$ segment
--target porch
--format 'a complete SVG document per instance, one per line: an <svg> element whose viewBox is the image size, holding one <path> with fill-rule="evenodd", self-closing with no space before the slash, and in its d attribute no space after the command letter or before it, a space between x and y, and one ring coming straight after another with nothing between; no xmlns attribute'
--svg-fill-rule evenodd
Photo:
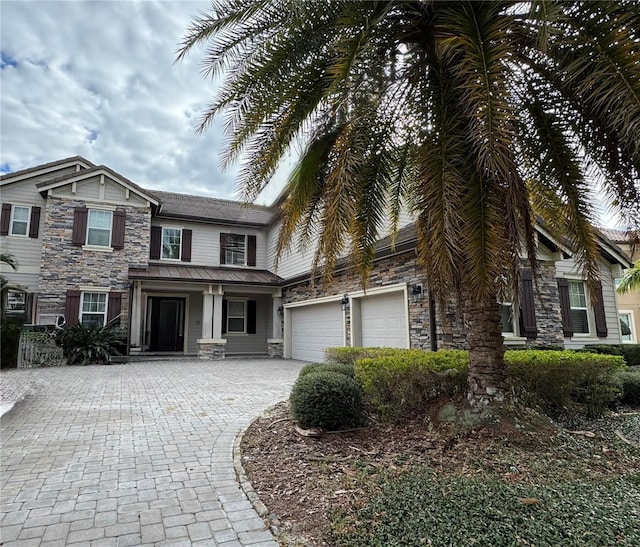
<svg viewBox="0 0 640 547"><path fill-rule="evenodd" d="M265 271L175 265L151 264L148 269L129 269L131 283L130 356L192 355L205 360L218 360L230 356L263 356L280 357L282 353L282 303L278 277Z"/></svg>

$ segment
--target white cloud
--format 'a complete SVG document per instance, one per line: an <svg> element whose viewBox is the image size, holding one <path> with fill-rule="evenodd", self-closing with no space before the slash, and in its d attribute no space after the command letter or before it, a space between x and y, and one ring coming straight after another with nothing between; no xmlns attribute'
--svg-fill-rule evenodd
<svg viewBox="0 0 640 547"><path fill-rule="evenodd" d="M197 120L211 98L215 85L202 77L199 65L201 58L196 51L181 63L174 64L175 53L189 23L199 12L207 10L211 4L207 0L183 2L129 1L62 1L32 2L4 1L0 3L2 66L1 71L1 166L16 170L73 155L81 155L98 164L105 164L140 185L152 188L223 197L236 196L235 177L237 167L222 172L218 156L224 141L222 123L212 125L201 137L194 134Z"/></svg>

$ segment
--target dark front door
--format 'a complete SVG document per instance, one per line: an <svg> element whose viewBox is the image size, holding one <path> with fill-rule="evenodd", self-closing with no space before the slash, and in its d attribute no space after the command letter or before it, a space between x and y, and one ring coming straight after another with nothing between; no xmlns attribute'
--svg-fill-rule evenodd
<svg viewBox="0 0 640 547"><path fill-rule="evenodd" d="M184 319L185 299L179 298L151 297L150 300L151 310L150 351L183 351L184 347Z"/></svg>

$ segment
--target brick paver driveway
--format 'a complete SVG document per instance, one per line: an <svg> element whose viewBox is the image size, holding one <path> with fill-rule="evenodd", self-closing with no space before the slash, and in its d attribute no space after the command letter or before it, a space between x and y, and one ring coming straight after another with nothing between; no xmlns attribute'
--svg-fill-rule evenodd
<svg viewBox="0 0 640 547"><path fill-rule="evenodd" d="M122 365L78 367L2 372L2 384L30 384L30 394L2 419L2 518L1 525L2 545L70 545L77 546L170 545L277 546L270 532L266 529L237 482L232 461L232 449L235 436L250 420L271 404L286 398L302 364L290 361L266 360L229 360L222 362L172 361Z"/></svg>

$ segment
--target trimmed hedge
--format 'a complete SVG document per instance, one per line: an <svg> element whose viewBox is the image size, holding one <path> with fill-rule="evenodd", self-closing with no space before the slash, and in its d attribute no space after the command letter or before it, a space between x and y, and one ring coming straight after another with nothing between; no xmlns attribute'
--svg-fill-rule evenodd
<svg viewBox="0 0 640 547"><path fill-rule="evenodd" d="M329 362L330 363L316 363L307 365L302 368L299 373L299 377L314 373L323 372L336 372L354 379L355 373L353 364Z"/></svg>
<svg viewBox="0 0 640 547"><path fill-rule="evenodd" d="M426 352L419 350L393 350L394 355L360 359L355 363L356 379L362 387L368 400L383 418L390 419L406 416L413 416L422 412L429 401L443 394L452 396L463 392L467 383L468 352L461 350L444 350L436 352Z"/></svg>
<svg viewBox="0 0 640 547"><path fill-rule="evenodd" d="M391 419L424 413L428 402L444 394L451 396L464 392L467 384L468 352L461 350L443 350L436 352L427 352L419 350L346 348L335 351L331 353L346 362L355 358L355 377L364 390L366 401L373 405L382 418ZM619 384L615 377L615 373L626 368L623 359L619 356L570 351L520 350L505 352L506 367L516 396L527 404L539 406L546 412L553 414L568 412L597 416L620 395ZM356 359L357 355L377 354L378 356Z"/></svg>
<svg viewBox="0 0 640 547"><path fill-rule="evenodd" d="M308 428L315 427L330 430L348 429L364 425L365 420L362 390L356 381L343 373L332 371L319 371L298 377L292 389L290 397L290 405L293 418L303 427Z"/></svg>
<svg viewBox="0 0 640 547"><path fill-rule="evenodd" d="M531 350L527 351L506 351L505 356L506 367L516 395L526 403L537 405L550 414L556 414L566 411L584 413L591 417L600 415L620 394L616 377L618 371L625 369L624 361L621 356L577 352L568 350L557 352Z"/></svg>
<svg viewBox="0 0 640 547"><path fill-rule="evenodd" d="M623 357L627 365L631 367L636 366L640 366L640 344L621 344L617 345L595 344L585 346L580 352L586 352L611 355L619 355Z"/></svg>
<svg viewBox="0 0 640 547"><path fill-rule="evenodd" d="M625 370L620 371L617 375L617 378L620 383L622 394L620 401L621 403L636 407L640 407L640 367L630 367Z"/></svg>
<svg viewBox="0 0 640 547"><path fill-rule="evenodd" d="M24 321L20 319L6 318L2 318L0 325L0 368L5 369L17 367L19 344L21 327Z"/></svg>
<svg viewBox="0 0 640 547"><path fill-rule="evenodd" d="M390 348L358 347L331 347L324 350L325 356L329 362L354 365L356 361L361 359L396 355L400 352L416 352L423 353L423 350L410 350Z"/></svg>

